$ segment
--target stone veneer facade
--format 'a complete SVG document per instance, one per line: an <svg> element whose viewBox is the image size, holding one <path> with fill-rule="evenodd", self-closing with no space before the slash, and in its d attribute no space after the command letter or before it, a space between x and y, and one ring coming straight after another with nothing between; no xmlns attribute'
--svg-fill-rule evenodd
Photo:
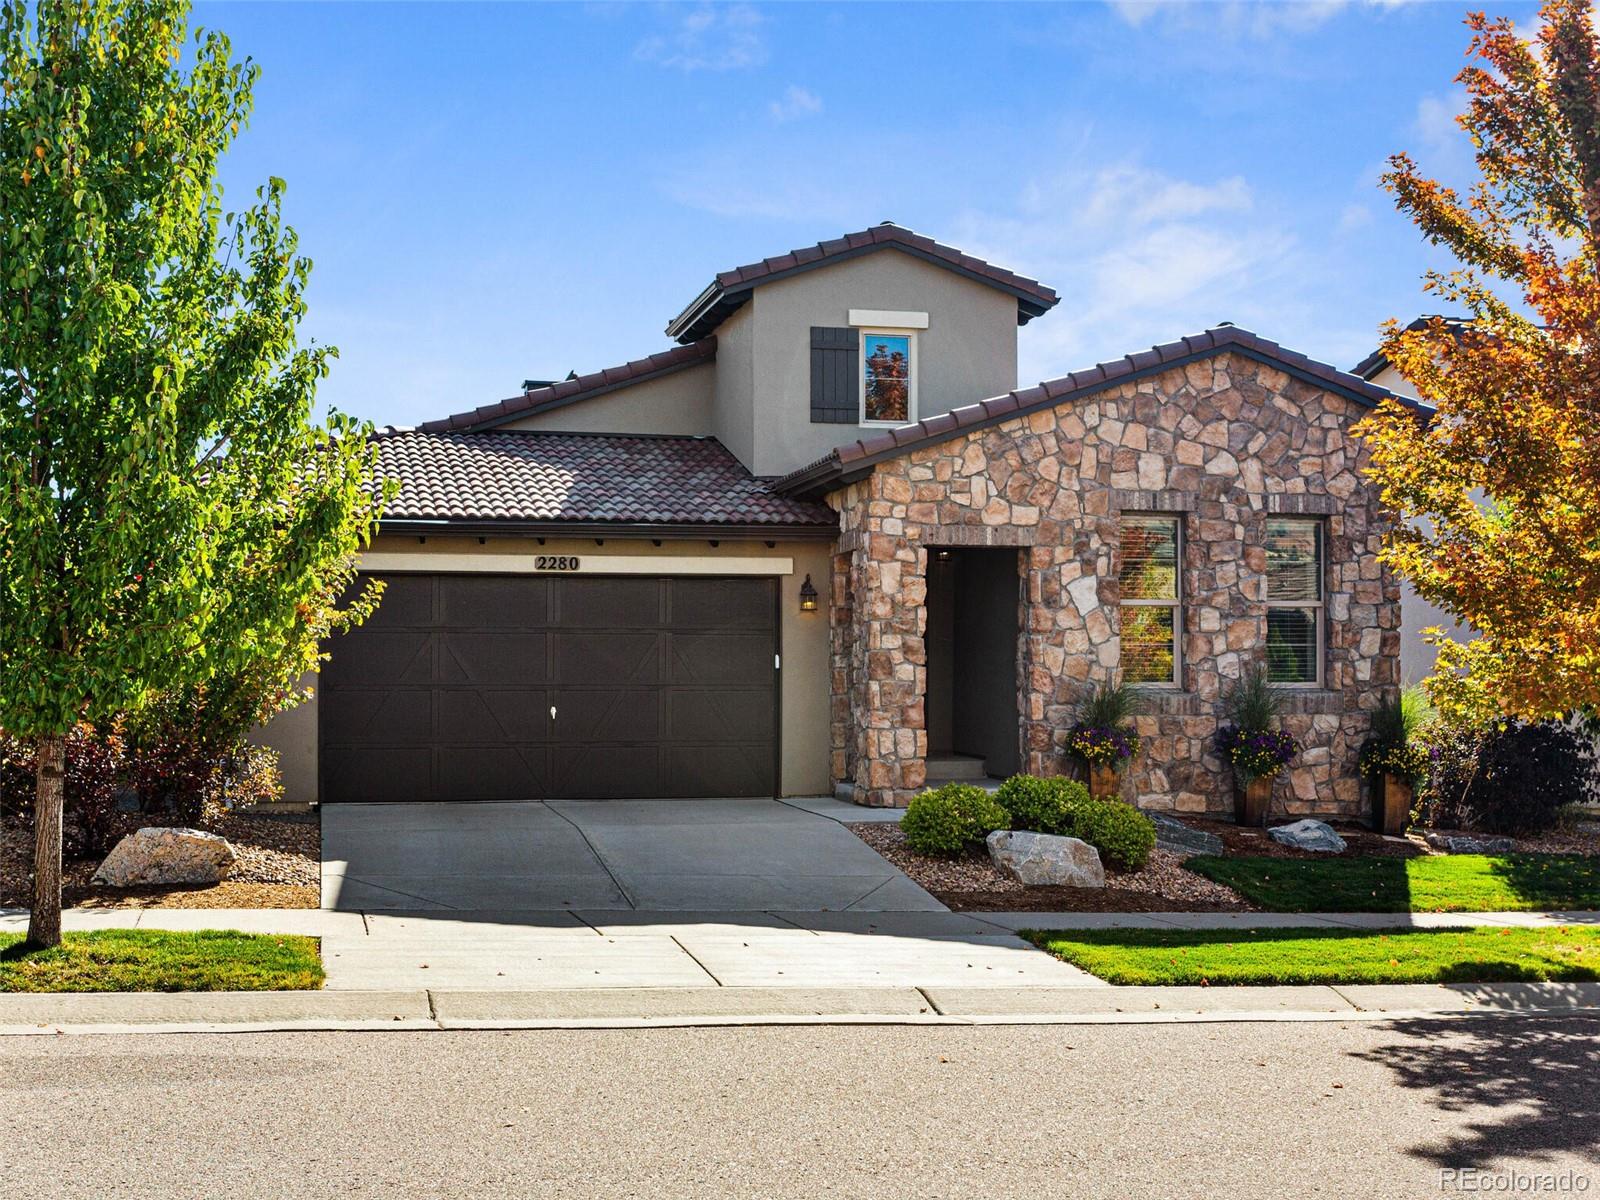
<svg viewBox="0 0 1600 1200"><path fill-rule="evenodd" d="M1180 514L1183 525L1182 687L1148 690L1147 712L1136 719L1144 748L1121 782L1124 797L1148 809L1221 814L1232 810L1232 777L1213 747L1224 686L1265 650L1264 526L1269 514L1314 514L1325 522L1325 686L1316 690L1289 689L1285 725L1306 747L1275 783L1274 812L1358 816L1364 812L1357 758L1382 692L1398 686L1399 588L1377 559L1384 520L1374 489L1360 476L1366 455L1349 428L1366 411L1355 403L1239 353L1224 352L889 458L829 497L842 524L831 589L832 775L840 795L876 806L904 806L926 783L926 568L930 547L1016 546L1019 577L1019 737L1023 770L1041 775L1082 774L1064 748L1079 700L1118 669L1118 520L1125 510Z"/></svg>

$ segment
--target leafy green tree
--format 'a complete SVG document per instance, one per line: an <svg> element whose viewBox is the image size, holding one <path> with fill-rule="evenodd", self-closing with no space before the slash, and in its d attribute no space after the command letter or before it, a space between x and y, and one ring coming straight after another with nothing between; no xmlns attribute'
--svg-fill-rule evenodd
<svg viewBox="0 0 1600 1200"><path fill-rule="evenodd" d="M107 723L163 689L191 686L281 654L306 634L305 610L346 577L380 510L365 429L335 413L320 428L313 418L314 393L334 351L296 344L310 266L281 217L282 182L274 178L241 213L224 213L216 165L249 113L257 67L233 61L227 37L209 30L190 36L184 0L0 0L0 659L0 727L37 745L36 854L30 943L45 947L59 942L63 737L80 721Z"/></svg>

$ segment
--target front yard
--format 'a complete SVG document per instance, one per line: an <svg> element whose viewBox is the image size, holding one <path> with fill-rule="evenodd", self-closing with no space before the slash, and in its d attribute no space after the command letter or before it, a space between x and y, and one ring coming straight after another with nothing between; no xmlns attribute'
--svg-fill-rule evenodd
<svg viewBox="0 0 1600 1200"><path fill-rule="evenodd" d="M1275 912L1465 912L1600 909L1600 856L1517 853L1497 856L1464 854L1375 857L1198 856L1187 860L1187 868L1236 891L1257 907Z"/></svg>
<svg viewBox="0 0 1600 1200"><path fill-rule="evenodd" d="M65 905L90 908L141 907L164 908L317 908L320 903L321 826L316 814L276 813L270 815L233 812L199 826L228 840L239 856L231 876L220 884L139 888L100 888L89 883L102 857L67 858L63 865L63 899ZM27 907L31 904L32 826L8 813L0 823L0 907ZM117 838L144 826L176 824L174 820L157 814L119 813Z"/></svg>
<svg viewBox="0 0 1600 1200"><path fill-rule="evenodd" d="M1600 980L1600 928L1514 928L1482 927L1456 930L1396 930L1372 932L1324 929L1217 930L1210 931L1121 929L1060 932L1028 931L1023 935L1048 952L1114 985L1311 985Z"/></svg>
<svg viewBox="0 0 1600 1200"><path fill-rule="evenodd" d="M148 930L108 930L65 934L61 946L45 951L23 952L22 935L0 934L0 992L146 992L310 990L320 988L324 977L318 938L289 935L249 934L231 931L176 932Z"/></svg>
<svg viewBox="0 0 1600 1200"><path fill-rule="evenodd" d="M1117 912L1202 911L1250 911L1253 907L1232 889L1185 869L1183 856L1164 850L1154 850L1144 868L1135 872L1107 872L1105 889L1024 885L995 865L985 849L974 849L958 855L937 858L911 850L900 827L889 823L854 823L848 828L950 909L957 911L1094 911Z"/></svg>
<svg viewBox="0 0 1600 1200"><path fill-rule="evenodd" d="M1600 831L1587 812L1566 813L1554 828L1540 834L1519 836L1493 853L1446 853L1442 847L1460 831L1415 830L1405 836L1386 836L1347 820L1331 829L1345 845L1314 849L1274 839L1268 830L1205 817L1167 818L1146 861L1103 856L1103 886L1063 886L1008 870L991 854L980 829L961 841L929 848L906 823L854 823L851 831L940 901L955 911L1232 912L1466 912L1600 909ZM1026 809L1026 792L1012 810L986 814L1015 828L1041 828L1037 816ZM1030 781L1028 787L1073 788L1072 783ZM959 803L930 792L927 799L940 804ZM1002 811L1009 782L997 795Z"/></svg>

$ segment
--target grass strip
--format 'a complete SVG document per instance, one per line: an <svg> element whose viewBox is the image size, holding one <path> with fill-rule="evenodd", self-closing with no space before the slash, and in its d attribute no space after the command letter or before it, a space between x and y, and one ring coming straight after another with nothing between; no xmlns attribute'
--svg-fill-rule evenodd
<svg viewBox="0 0 1600 1200"><path fill-rule="evenodd" d="M1185 861L1189 869L1234 889L1265 910L1279 912L1406 912L1563 910L1600 908L1600 857L1579 855L1515 854L1493 855L1461 855L1394 857L1309 858L1196 856Z"/></svg>
<svg viewBox="0 0 1600 1200"><path fill-rule="evenodd" d="M1114 929L1070 931L1025 931L1022 935L1046 951L1110 983L1121 985L1222 985L1472 983L1524 981L1600 981L1600 929L1588 927L1511 928L1477 927L1468 929L1363 931L1331 929L1194 930Z"/></svg>
<svg viewBox="0 0 1600 1200"><path fill-rule="evenodd" d="M308 990L320 988L324 977L318 938L293 935L248 934L235 931L185 932L122 929L64 934L62 945L45 951L24 951L22 935L0 935L0 992L237 991Z"/></svg>

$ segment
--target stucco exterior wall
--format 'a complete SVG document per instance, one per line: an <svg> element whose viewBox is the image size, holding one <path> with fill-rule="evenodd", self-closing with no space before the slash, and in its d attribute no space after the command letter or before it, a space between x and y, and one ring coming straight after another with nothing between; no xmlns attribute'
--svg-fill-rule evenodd
<svg viewBox="0 0 1600 1200"><path fill-rule="evenodd" d="M1471 637L1470 632L1457 622L1453 615L1420 597L1407 579L1399 578L1402 629L1400 660L1401 680L1407 684L1416 683L1433 672L1437 650L1424 639L1423 630L1438 626L1453 637ZM1418 399L1416 390L1393 366L1386 366L1371 381L1399 395Z"/></svg>
<svg viewBox="0 0 1600 1200"><path fill-rule="evenodd" d="M889 461L830 497L842 520L832 588L833 768L837 791L862 803L903 806L926 781L926 570L930 547L987 545L1018 547L1020 749L1024 770L1050 775L1082 772L1065 750L1078 702L1119 668L1119 515L1127 510L1178 513L1184 531L1182 686L1144 689L1146 712L1137 719L1144 751L1122 780L1123 796L1151 809L1222 813L1231 809L1232 775L1214 750L1224 688L1264 654L1266 629L1264 529L1269 513L1313 514L1324 523L1325 686L1285 690L1286 726L1306 748L1274 786L1278 812L1360 815L1364 810L1357 760L1374 708L1399 679L1399 589L1377 560L1385 518L1362 476L1366 452L1347 432L1365 409L1247 357L1225 353L967 434Z"/></svg>
<svg viewBox="0 0 1600 1200"><path fill-rule="evenodd" d="M708 430L748 468L753 470L756 457L756 424L752 407L756 361L754 357L755 311L751 302L732 313L717 330L718 341L712 418Z"/></svg>
<svg viewBox="0 0 1600 1200"><path fill-rule="evenodd" d="M661 560L661 574L674 574L689 569L715 575L719 562L790 559L792 569L778 576L782 668L780 684L780 786L784 795L821 795L828 791L829 755L828 626L826 612L799 612L800 584L808 573L819 590L825 589L830 570L831 543L823 541L778 542L770 548L763 541L725 540L713 548L708 541L666 540L658 547L648 540L607 540L602 549L591 539L548 539L542 546L532 539L493 539L430 537L424 545L414 537L378 537L368 556L380 555L388 570L401 554L407 570L517 570L518 561L534 554L624 557ZM317 800L317 732L316 697L270 722L255 738L279 751L287 802L302 803Z"/></svg>
<svg viewBox="0 0 1600 1200"><path fill-rule="evenodd" d="M815 461L830 450L863 435L861 426L811 423L810 417L810 327L847 327L851 309L927 312L929 327L916 333L917 417L928 417L1016 387L1017 305L1015 297L889 248L756 287L751 299L718 329L718 436L756 475L781 475ZM747 453L744 430L722 424L722 415L740 409L738 390L749 379L748 409L753 421Z"/></svg>
<svg viewBox="0 0 1600 1200"><path fill-rule="evenodd" d="M699 436L710 432L716 369L714 363L703 363L505 424L499 429L628 434L648 433Z"/></svg>

